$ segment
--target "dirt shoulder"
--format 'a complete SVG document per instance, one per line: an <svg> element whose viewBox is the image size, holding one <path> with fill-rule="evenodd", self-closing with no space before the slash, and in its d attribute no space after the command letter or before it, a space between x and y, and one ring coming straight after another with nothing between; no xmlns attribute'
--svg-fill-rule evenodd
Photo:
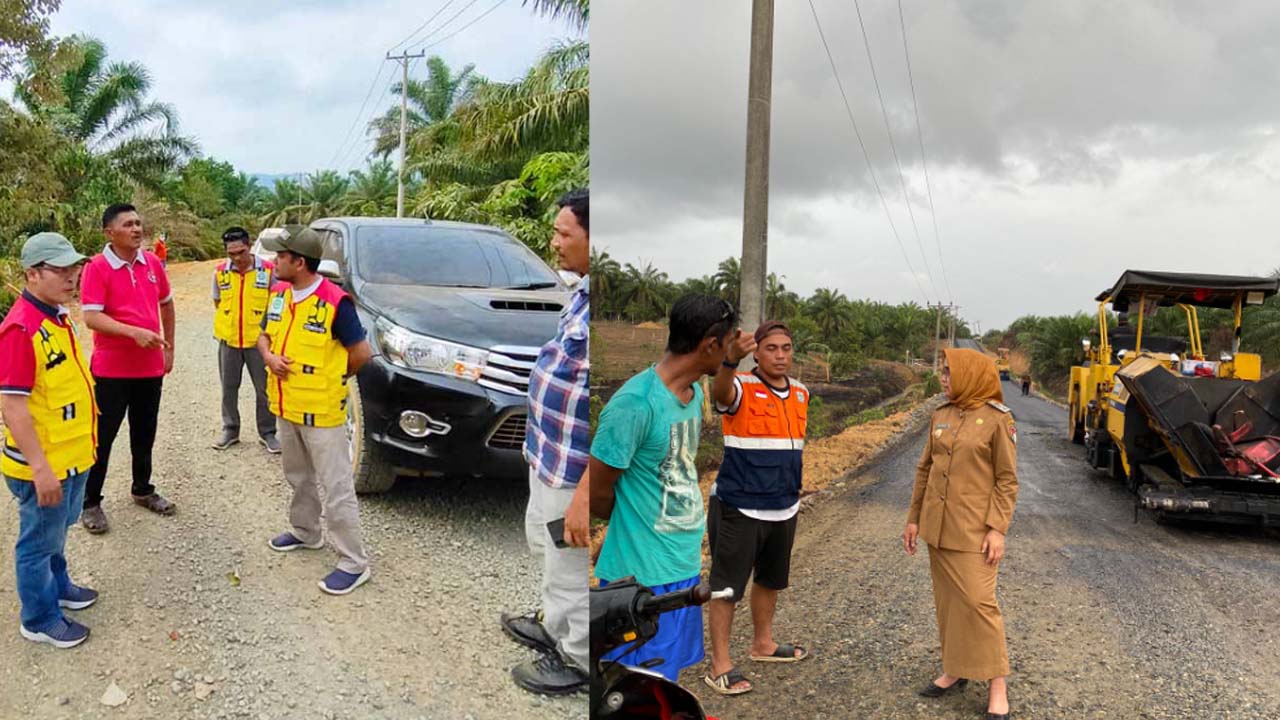
<svg viewBox="0 0 1280 720"><path fill-rule="evenodd" d="M0 718L96 718L586 718L586 696L552 700L520 691L510 680L509 668L533 655L505 639L496 620L503 609L526 611L538 603L540 574L525 545L523 518L528 489L523 483L456 479L404 482L389 494L360 500L364 539L372 554L373 581L350 596L333 599L316 587L336 559L331 549L280 554L268 549L266 540L286 527L287 487L279 465L246 430L241 444L221 453L209 446L220 427L219 388L209 289L213 263L170 265L178 318L175 373L166 378L155 455L155 485L180 507L176 517L157 517L129 503L128 435L123 431L115 446L103 504L113 526L106 536L90 536L77 525L69 531L67 554L73 579L103 593L97 606L74 615L94 632L86 644L66 652L21 640L12 564L0 576L0 676ZM17 528L15 507L0 512L0 546L11 555ZM127 695L127 703L112 710L99 702L113 682ZM253 410L247 377L241 392L241 415L252 423Z"/></svg>

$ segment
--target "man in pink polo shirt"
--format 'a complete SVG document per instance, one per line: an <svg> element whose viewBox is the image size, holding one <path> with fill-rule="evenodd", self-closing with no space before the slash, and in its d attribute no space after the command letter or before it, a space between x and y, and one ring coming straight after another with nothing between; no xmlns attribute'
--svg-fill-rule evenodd
<svg viewBox="0 0 1280 720"><path fill-rule="evenodd" d="M81 299L85 325L94 331L94 346L90 366L95 380L100 416L97 457L86 484L82 524L91 534L105 533L109 526L100 502L113 443L127 413L129 422L132 463L132 501L160 515L171 515L176 506L158 494L151 482L153 445L155 440L163 377L172 370L175 318L171 287L164 268L155 255L142 249L143 225L134 205L114 203L105 210L102 221L108 245L86 265L81 278Z"/></svg>

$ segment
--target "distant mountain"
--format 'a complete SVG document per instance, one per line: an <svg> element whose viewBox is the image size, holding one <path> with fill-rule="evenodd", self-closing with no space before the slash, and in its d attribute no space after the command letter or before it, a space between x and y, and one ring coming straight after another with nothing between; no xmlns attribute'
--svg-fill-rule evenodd
<svg viewBox="0 0 1280 720"><path fill-rule="evenodd" d="M246 173L252 178L256 179L259 185L267 189L273 188L276 180L285 178L298 179L302 175L298 173L264 174L258 173Z"/></svg>

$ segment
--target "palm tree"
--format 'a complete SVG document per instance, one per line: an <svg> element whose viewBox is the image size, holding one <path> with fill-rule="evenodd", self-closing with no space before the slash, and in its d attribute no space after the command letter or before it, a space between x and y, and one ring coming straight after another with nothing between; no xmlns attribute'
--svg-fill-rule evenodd
<svg viewBox="0 0 1280 720"><path fill-rule="evenodd" d="M799 304L799 297L793 292L787 290L784 284L780 282L775 273L770 273L767 278L766 287L766 318L781 320L794 316Z"/></svg>
<svg viewBox="0 0 1280 720"><path fill-rule="evenodd" d="M730 257L719 263L717 267L717 272L713 275L719 296L731 303L736 307L740 301L741 283L741 267L737 257Z"/></svg>
<svg viewBox="0 0 1280 720"><path fill-rule="evenodd" d="M397 192L397 177L395 169L389 159L371 163L365 171L352 171L350 175L350 186L343 200L343 212L356 215L377 216L392 215L395 209Z"/></svg>
<svg viewBox="0 0 1280 720"><path fill-rule="evenodd" d="M30 62L25 77L16 84L15 97L35 116L46 118L66 136L83 143L93 154L106 157L113 167L138 184L154 188L160 187L164 175L198 152L195 141L178 133L177 114L171 105L147 99L152 80L145 67L138 63L107 63L107 50L100 40L84 36L73 36L62 42L73 58L56 79L61 96L57 103L49 104L31 91L26 80L36 76L44 69Z"/></svg>
<svg viewBox="0 0 1280 720"><path fill-rule="evenodd" d="M553 18L565 18L576 28L580 30L586 29L589 23L589 0L524 0L523 4L527 6L532 5L535 11Z"/></svg>
<svg viewBox="0 0 1280 720"><path fill-rule="evenodd" d="M517 157L523 161L539 152L553 150L577 152L587 148L589 135L589 44L584 40L555 45L544 54L522 79L512 83L477 82L471 99L459 106L454 115L459 143L483 159L494 160Z"/></svg>
<svg viewBox="0 0 1280 720"><path fill-rule="evenodd" d="M665 315L667 310L666 290L669 284L668 275L658 270L650 263L646 263L643 268L637 268L629 263L625 267L625 314L634 322L658 319Z"/></svg>
<svg viewBox="0 0 1280 720"><path fill-rule="evenodd" d="M266 225L280 226L294 222L299 223L303 222L301 216L303 206L302 201L302 187L298 182L290 178L277 178L271 191L264 192L259 204L260 222Z"/></svg>
<svg viewBox="0 0 1280 720"><path fill-rule="evenodd" d="M825 288L819 288L809 300L807 306L810 316L818 325L824 336L829 338L837 336L852 323L852 313L847 298L840 292Z"/></svg>
<svg viewBox="0 0 1280 720"><path fill-rule="evenodd" d="M302 222L310 222L323 217L338 214L342 210L344 197L348 191L349 181L333 170L321 170L308 175L303 183L304 200L302 214Z"/></svg>
<svg viewBox="0 0 1280 720"><path fill-rule="evenodd" d="M599 300L600 311L599 315L603 317L613 308L621 309L621 303L615 303L622 279L622 269L620 264L605 251L598 251L593 247L590 252L590 262L591 292L593 296Z"/></svg>
<svg viewBox="0 0 1280 720"><path fill-rule="evenodd" d="M425 127L445 120L462 103L469 99L474 89L483 79L474 73L474 64L468 64L455 73L440 56L432 56L427 61L427 76L425 80L409 79L407 93L401 83L395 83L390 91L397 96L406 95L406 123L407 133L415 133ZM373 153L385 158L399 146L400 110L398 101L380 117L370 122L369 131L377 137Z"/></svg>

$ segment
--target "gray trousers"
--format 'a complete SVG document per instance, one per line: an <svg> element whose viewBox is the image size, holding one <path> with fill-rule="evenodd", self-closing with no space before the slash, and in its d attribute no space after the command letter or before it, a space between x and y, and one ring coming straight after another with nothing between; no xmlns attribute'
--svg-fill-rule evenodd
<svg viewBox="0 0 1280 720"><path fill-rule="evenodd" d="M256 347L241 349L232 348L225 341L219 340L218 358L222 393L222 417L224 430L238 434L240 427L239 394L243 373L243 367L247 366L254 389L256 408L257 431L264 438L276 434L276 420L269 408L266 392L266 370L264 360Z"/></svg>
<svg viewBox="0 0 1280 720"><path fill-rule="evenodd" d="M526 513L526 536L531 552L543 562L542 605L545 629L556 640L561 656L584 672L589 672L589 639L588 548L557 548L551 540L546 523L564 517L575 488L549 488L530 470L530 498Z"/></svg>
<svg viewBox="0 0 1280 720"><path fill-rule="evenodd" d="M361 538L358 503L355 492L349 442L345 426L323 428L299 425L280 418L278 423L284 473L293 491L289 512L293 535L306 544L318 543L322 538L321 519L323 513L330 541L339 554L338 569L355 574L362 573L368 566L368 560Z"/></svg>

